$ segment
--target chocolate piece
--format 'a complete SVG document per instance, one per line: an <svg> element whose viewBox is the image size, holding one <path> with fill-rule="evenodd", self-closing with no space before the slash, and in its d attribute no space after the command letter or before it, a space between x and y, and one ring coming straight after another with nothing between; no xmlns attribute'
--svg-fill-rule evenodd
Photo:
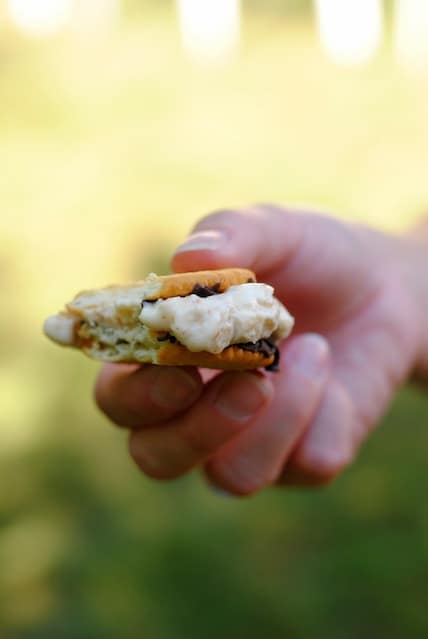
<svg viewBox="0 0 428 639"><path fill-rule="evenodd" d="M157 340L157 341L161 342L168 341L173 344L176 343L177 343L177 341L176 337L169 333L165 333L165 334L158 337Z"/></svg>
<svg viewBox="0 0 428 639"><path fill-rule="evenodd" d="M211 296L216 295L221 293L220 289L221 283L217 283L212 286L213 287L203 286L199 284L196 284L190 294L194 294L201 298L205 298ZM143 300L141 303L141 307L143 308L145 303L154 304L157 300ZM165 298L157 298L161 300Z"/></svg>
<svg viewBox="0 0 428 639"><path fill-rule="evenodd" d="M247 281L247 283L255 283L255 280L253 278L249 278Z"/></svg>
<svg viewBox="0 0 428 639"><path fill-rule="evenodd" d="M118 345L122 344L126 344L129 345L130 343L130 342L124 339L121 338L117 340L116 344Z"/></svg>
<svg viewBox="0 0 428 639"><path fill-rule="evenodd" d="M270 357L274 354L274 361L268 366L264 368L267 370L273 372L277 372L279 369L280 353L278 347L274 343L267 339L262 339L257 342L250 342L246 343L236 344L235 345L243 350L255 353L262 353L266 357Z"/></svg>
<svg viewBox="0 0 428 639"><path fill-rule="evenodd" d="M212 286L213 287L203 286L196 284L191 292L199 297L204 298L215 295L220 293L220 283L217 283Z"/></svg>
<svg viewBox="0 0 428 639"><path fill-rule="evenodd" d="M269 366L265 367L265 370L272 372L277 372L279 371L280 353L280 352L277 346L275 346L274 357L274 361Z"/></svg>
<svg viewBox="0 0 428 639"><path fill-rule="evenodd" d="M142 300L141 304L141 308L145 307L144 306L144 304L153 304L158 300L144 300L146 299Z"/></svg>

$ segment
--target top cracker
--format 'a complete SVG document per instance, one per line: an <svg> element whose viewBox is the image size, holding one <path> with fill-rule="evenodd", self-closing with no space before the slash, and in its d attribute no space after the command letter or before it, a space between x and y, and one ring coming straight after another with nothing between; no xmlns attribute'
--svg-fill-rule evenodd
<svg viewBox="0 0 428 639"><path fill-rule="evenodd" d="M215 287L217 293L222 293L232 286L247 283L252 283L256 282L256 276L251 270L239 268L226 268L228 269L210 270L162 276L151 274L144 280L144 299L151 301L179 296L186 296L191 294L197 286L209 288Z"/></svg>

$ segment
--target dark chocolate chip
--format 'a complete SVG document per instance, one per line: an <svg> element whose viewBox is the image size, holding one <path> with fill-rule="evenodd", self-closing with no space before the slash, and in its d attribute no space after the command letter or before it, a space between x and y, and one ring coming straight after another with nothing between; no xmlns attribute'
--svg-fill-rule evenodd
<svg viewBox="0 0 428 639"><path fill-rule="evenodd" d="M255 280L253 278L249 278L247 281L247 283L255 283Z"/></svg>
<svg viewBox="0 0 428 639"><path fill-rule="evenodd" d="M256 342L250 342L238 344L233 345L240 348L245 351L256 353L260 353L267 357L274 356L274 361L269 365L265 369L272 372L275 372L279 370L280 353L278 348L273 342L268 339L262 339Z"/></svg>
<svg viewBox="0 0 428 639"><path fill-rule="evenodd" d="M193 287L192 293L202 298L204 298L215 295L220 293L220 283L215 283L212 287L204 286L197 284Z"/></svg>
<svg viewBox="0 0 428 639"><path fill-rule="evenodd" d="M265 367L265 370L272 372L277 372L279 371L280 353L280 352L277 346L275 346L274 359L274 361L270 365Z"/></svg>
<svg viewBox="0 0 428 639"><path fill-rule="evenodd" d="M126 340L121 338L122 339L118 339L116 343L118 345L122 344L126 344L129 345L129 341Z"/></svg>
<svg viewBox="0 0 428 639"><path fill-rule="evenodd" d="M157 340L160 342L168 341L173 344L178 342L176 337L169 333L165 333L165 334L158 337Z"/></svg>
<svg viewBox="0 0 428 639"><path fill-rule="evenodd" d="M146 299L142 300L141 304L141 308L145 307L144 306L144 304L153 304L158 300L144 300Z"/></svg>

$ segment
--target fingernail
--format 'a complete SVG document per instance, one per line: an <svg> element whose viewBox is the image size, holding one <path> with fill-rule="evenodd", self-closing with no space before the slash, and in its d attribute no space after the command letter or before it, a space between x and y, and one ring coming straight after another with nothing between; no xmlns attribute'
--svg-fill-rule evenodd
<svg viewBox="0 0 428 639"><path fill-rule="evenodd" d="M242 422L248 421L251 417L257 413L272 395L272 387L270 382L264 377L247 373L230 374L225 376L214 401L215 406L219 412L229 419Z"/></svg>
<svg viewBox="0 0 428 639"><path fill-rule="evenodd" d="M150 395L153 403L162 408L171 409L178 409L186 407L196 397L198 386L196 381L186 372L177 368L171 369L159 369L158 373L151 387Z"/></svg>
<svg viewBox="0 0 428 639"><path fill-rule="evenodd" d="M285 360L288 365L299 372L308 377L315 377L324 371L329 361L329 354L330 350L327 340L321 336L316 334L309 334L296 339L291 343L286 355Z"/></svg>
<svg viewBox="0 0 428 639"><path fill-rule="evenodd" d="M227 240L226 234L220 231L215 230L211 231L201 231L191 235L175 250L175 254L183 252L205 250L215 250L221 247Z"/></svg>

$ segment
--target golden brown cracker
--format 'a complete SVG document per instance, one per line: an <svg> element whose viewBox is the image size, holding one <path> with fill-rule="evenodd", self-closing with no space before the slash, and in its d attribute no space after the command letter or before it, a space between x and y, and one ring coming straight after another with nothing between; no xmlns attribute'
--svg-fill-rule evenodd
<svg viewBox="0 0 428 639"><path fill-rule="evenodd" d="M160 365L175 366L196 366L202 368L207 368L229 370L247 370L270 366L274 360L274 356L267 357L261 353L255 353L243 350L237 346L232 346L227 348L222 352L218 354L214 354L207 352L191 352L184 347L178 344L167 344L158 351L156 363Z"/></svg>
<svg viewBox="0 0 428 639"><path fill-rule="evenodd" d="M144 298L149 301L154 301L160 298L164 299L178 296L183 297L191 294L197 285L210 288L216 287L218 293L222 293L232 286L252 282L256 282L256 276L251 270L239 268L230 268L225 269L189 272L170 275L149 277L145 282L147 286L147 292Z"/></svg>

